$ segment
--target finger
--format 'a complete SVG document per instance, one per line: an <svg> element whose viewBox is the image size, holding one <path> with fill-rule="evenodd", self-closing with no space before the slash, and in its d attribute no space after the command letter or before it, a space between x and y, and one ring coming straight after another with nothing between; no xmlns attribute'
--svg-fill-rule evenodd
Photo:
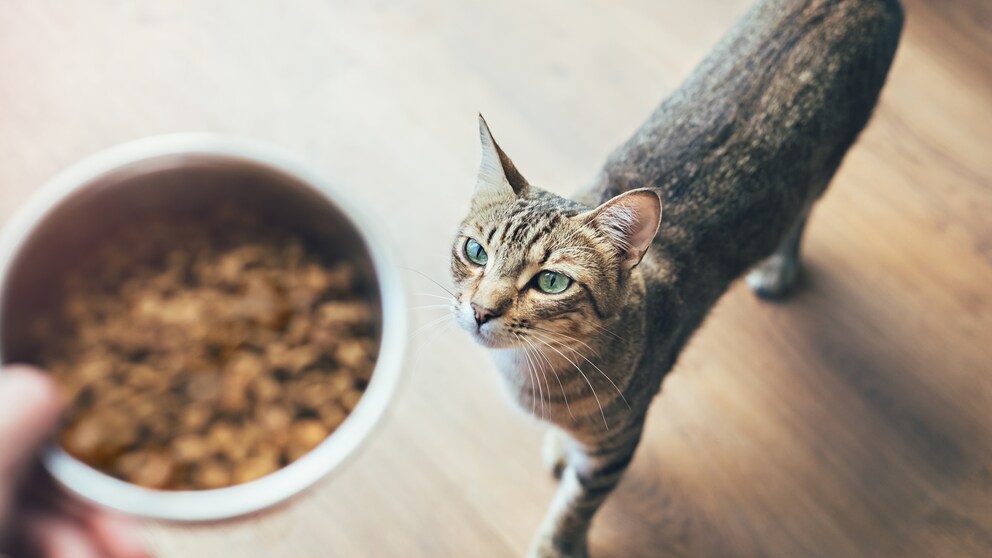
<svg viewBox="0 0 992 558"><path fill-rule="evenodd" d="M92 515L88 516L86 522L92 533L94 540L109 558L148 558L152 557L140 535L140 524L133 519L108 511L94 509Z"/></svg>
<svg viewBox="0 0 992 558"><path fill-rule="evenodd" d="M40 511L73 518L83 518L93 512L93 507L89 503L74 497L65 492L56 482L49 472L38 463L23 479L19 504L22 509Z"/></svg>
<svg viewBox="0 0 992 558"><path fill-rule="evenodd" d="M67 519L51 516L44 516L38 515L28 519L25 525L25 536L30 540L30 548L36 549L38 558L103 558L102 554L90 536L81 528L79 524Z"/></svg>
<svg viewBox="0 0 992 558"><path fill-rule="evenodd" d="M56 385L49 377L42 372L26 366L10 366L0 372L0 441L4 449L0 452L0 482L9 482L29 463L48 437L56 427L61 410L61 406Z"/></svg>

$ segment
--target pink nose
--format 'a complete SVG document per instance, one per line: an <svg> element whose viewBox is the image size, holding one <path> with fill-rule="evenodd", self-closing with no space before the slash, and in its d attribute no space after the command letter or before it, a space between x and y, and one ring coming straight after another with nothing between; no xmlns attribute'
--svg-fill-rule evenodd
<svg viewBox="0 0 992 558"><path fill-rule="evenodd" d="M472 309L473 307L476 323L480 326L488 321L501 315L490 309L485 308L475 303L471 303Z"/></svg>

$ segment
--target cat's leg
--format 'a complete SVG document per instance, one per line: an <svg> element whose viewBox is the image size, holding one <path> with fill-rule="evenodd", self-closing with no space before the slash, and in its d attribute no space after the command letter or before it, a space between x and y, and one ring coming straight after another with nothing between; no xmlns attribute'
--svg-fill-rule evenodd
<svg viewBox="0 0 992 558"><path fill-rule="evenodd" d="M566 452L558 489L528 553L528 558L586 558L588 554L587 546L588 532L593 516L616 486L631 461L642 431L642 423L620 430L611 430L609 437L594 445L581 444L568 438L558 437L555 443L562 441Z"/></svg>
<svg viewBox="0 0 992 558"><path fill-rule="evenodd" d="M747 283L759 297L769 300L780 299L788 295L797 282L801 265L800 260L800 247L802 237L808 217L809 209L807 208L789 230L773 254L749 272L746 278Z"/></svg>
<svg viewBox="0 0 992 558"><path fill-rule="evenodd" d="M542 461L549 471L556 479L560 479L567 463L567 454L570 441L565 433L555 426L550 426L545 433L542 449Z"/></svg>

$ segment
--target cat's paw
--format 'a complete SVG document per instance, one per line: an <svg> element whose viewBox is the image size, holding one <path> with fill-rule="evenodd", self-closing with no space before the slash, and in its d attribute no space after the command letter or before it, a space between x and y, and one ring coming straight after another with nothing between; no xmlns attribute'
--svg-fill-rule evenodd
<svg viewBox="0 0 992 558"><path fill-rule="evenodd" d="M746 277L746 282L759 297L769 300L775 300L782 299L790 293L798 281L800 265L798 259L785 257L780 254L774 254L756 267Z"/></svg>
<svg viewBox="0 0 992 558"><path fill-rule="evenodd" d="M529 550L526 556L528 558L589 558L586 541L584 540L575 541L570 544L555 544L550 536L542 536L536 539Z"/></svg>
<svg viewBox="0 0 992 558"><path fill-rule="evenodd" d="M545 434L541 453L544 465L555 478L560 480L563 472L567 464L567 453L565 436L562 432L555 428L549 428Z"/></svg>

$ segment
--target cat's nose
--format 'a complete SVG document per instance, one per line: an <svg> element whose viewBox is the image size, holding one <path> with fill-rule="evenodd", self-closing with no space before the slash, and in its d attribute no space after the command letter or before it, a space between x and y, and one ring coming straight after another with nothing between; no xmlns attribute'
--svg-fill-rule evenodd
<svg viewBox="0 0 992 558"><path fill-rule="evenodd" d="M502 314L489 309L485 308L473 302L471 305L474 311L476 324L480 326L490 320Z"/></svg>

